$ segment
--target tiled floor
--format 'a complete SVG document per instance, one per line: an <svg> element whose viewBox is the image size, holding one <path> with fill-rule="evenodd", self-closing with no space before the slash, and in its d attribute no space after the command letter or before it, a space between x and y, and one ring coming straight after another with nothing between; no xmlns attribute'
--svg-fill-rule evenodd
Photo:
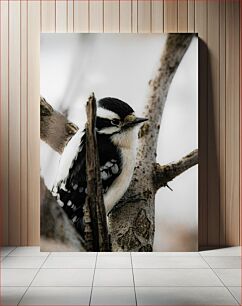
<svg viewBox="0 0 242 306"><path fill-rule="evenodd" d="M187 253L76 253L41 253L37 247L20 247L16 248L4 247L1 251L1 298L0 305L116 305L174 305L178 304L193 305L239 305L241 292L241 260L240 247L236 247L210 251Z"/></svg>

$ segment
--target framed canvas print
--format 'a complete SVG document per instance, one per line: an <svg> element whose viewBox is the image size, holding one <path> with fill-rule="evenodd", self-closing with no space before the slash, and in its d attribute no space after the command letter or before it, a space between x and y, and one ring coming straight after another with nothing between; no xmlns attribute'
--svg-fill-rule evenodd
<svg viewBox="0 0 242 306"><path fill-rule="evenodd" d="M41 34L40 86L41 186L41 251L97 251L128 252L197 251L198 245L198 59L198 37L192 34Z"/></svg>

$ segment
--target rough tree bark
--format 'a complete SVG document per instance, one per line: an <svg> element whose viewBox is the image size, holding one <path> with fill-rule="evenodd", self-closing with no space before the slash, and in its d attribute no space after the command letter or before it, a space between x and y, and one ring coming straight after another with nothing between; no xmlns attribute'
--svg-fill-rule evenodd
<svg viewBox="0 0 242 306"><path fill-rule="evenodd" d="M101 178L100 173L100 168L98 151L96 150L97 146L96 131L96 100L93 93L89 98L86 105L87 120L86 127L86 164L87 186L87 195L84 210L85 232L86 249L89 251L110 251L109 237L108 233L106 216L106 212L103 199Z"/></svg>
<svg viewBox="0 0 242 306"><path fill-rule="evenodd" d="M86 142L87 178L87 185L88 195L86 201L84 212L84 218L86 225L86 233L85 242L78 234L62 208L57 203L55 199L45 185L43 179L40 180L41 192L41 248L43 251L58 250L79 251L110 251L110 247L105 208L102 193L102 187L100 175L99 157L96 149L97 145L96 134L96 100L93 93L87 101L86 109L87 117L86 130L87 138ZM78 129L75 125L68 121L64 115L56 111L47 103L45 99L41 97L40 101L41 111L41 139L47 143L58 152L62 152L66 144ZM65 131L62 135L60 132L59 137L52 137L55 133L56 126L58 126L58 131Z"/></svg>
<svg viewBox="0 0 242 306"><path fill-rule="evenodd" d="M198 163L198 150L196 149L178 161L177 162L169 163L171 164L161 166L160 164L155 164L154 168L153 177L153 182L154 186L157 190L162 187L166 187L168 186L168 182L172 181L173 179L188 169L192 167Z"/></svg>
<svg viewBox="0 0 242 306"><path fill-rule="evenodd" d="M59 206L49 190L47 188L44 183L43 179L40 180L40 196L41 194L40 203L40 223L41 251L75 251L82 252L86 251L84 247L84 241L76 231L71 221L67 216L62 208Z"/></svg>
<svg viewBox="0 0 242 306"><path fill-rule="evenodd" d="M40 126L41 140L44 141L56 151L61 154L63 151L67 143L78 130L77 126L71 122L67 120L67 118L62 114L53 109L51 105L42 97L40 97Z"/></svg>
<svg viewBox="0 0 242 306"><path fill-rule="evenodd" d="M166 45L160 61L160 66L154 79L149 82L150 92L144 114L150 121L142 126L139 135L139 145L137 153L137 161L132 181L125 195L117 205L116 209L109 214L109 233L111 237L112 251L153 251L154 232L155 226L154 222L155 212L155 194L159 188L168 186L168 182L188 169L198 163L198 151L195 150L176 162L162 166L156 163L156 152L161 120L169 88L175 73L192 39L193 34L169 34L167 38ZM41 134L41 139L47 142L58 152L62 152L63 148L60 150L57 144L52 145L55 141L52 136L50 142L48 133ZM44 118L48 125L48 121L52 121L52 114L55 120L55 111L51 108L53 112L49 116ZM58 129L63 129L63 138L66 139L66 121ZM66 142L75 134L74 129L78 130L75 126L71 130L71 135ZM46 115L41 113L41 117Z"/></svg>
<svg viewBox="0 0 242 306"><path fill-rule="evenodd" d="M112 244L112 251L152 251L154 238L155 224L155 195L159 185L154 179L154 174L157 170L156 157L157 144L161 121L162 116L169 88L175 73L186 51L189 46L193 36L192 34L169 34L166 43L165 48L161 57L159 69L153 80L149 81L150 93L143 116L149 119L148 123L144 124L140 132L139 146L137 153L136 166L131 183L125 195L121 200L121 205L109 217L109 228ZM166 177L170 176L166 171ZM159 173L159 177L164 176ZM165 165L162 170L166 169Z"/></svg>

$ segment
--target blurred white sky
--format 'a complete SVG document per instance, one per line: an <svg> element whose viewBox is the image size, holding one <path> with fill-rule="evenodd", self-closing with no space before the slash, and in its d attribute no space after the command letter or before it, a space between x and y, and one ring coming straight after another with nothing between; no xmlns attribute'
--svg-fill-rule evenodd
<svg viewBox="0 0 242 306"><path fill-rule="evenodd" d="M148 90L148 83L156 70L165 43L166 35L156 34L41 34L40 81L40 92L55 109L62 111L69 108L69 119L83 129L85 122L85 103L90 93L94 91L97 99L108 96L120 98L130 104L135 110L137 114L141 115L147 98ZM158 146L158 154L157 161L163 164L176 160L198 147L198 40L195 36L179 67L171 85L162 120ZM198 175L196 166L186 172L169 184L173 191L163 187L156 195L156 230L154 251L193 251L197 250L198 197L197 193ZM59 155L49 148L45 143L41 142L41 174L50 188L53 183L59 162Z"/></svg>

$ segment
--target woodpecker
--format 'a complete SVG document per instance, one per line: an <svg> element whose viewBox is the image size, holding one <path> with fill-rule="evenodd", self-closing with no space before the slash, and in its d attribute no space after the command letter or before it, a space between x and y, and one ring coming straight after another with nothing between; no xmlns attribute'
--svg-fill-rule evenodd
<svg viewBox="0 0 242 306"><path fill-rule="evenodd" d="M122 197L126 191L131 181L135 165L137 141L138 139L138 129L139 125L148 119L136 117L133 109L126 103L116 98L107 97L99 100L97 104L96 131L98 149L100 165L100 171L103 191L104 203L108 215L115 205ZM85 130L82 132L78 131L72 139L72 150L68 149L69 143L63 154L63 158L61 159L57 181L52 190L52 194L56 197L58 203L65 211L74 224L79 233L83 235L84 231L83 216L83 207L87 193L86 170L86 136ZM76 145L73 150L73 143Z"/></svg>

